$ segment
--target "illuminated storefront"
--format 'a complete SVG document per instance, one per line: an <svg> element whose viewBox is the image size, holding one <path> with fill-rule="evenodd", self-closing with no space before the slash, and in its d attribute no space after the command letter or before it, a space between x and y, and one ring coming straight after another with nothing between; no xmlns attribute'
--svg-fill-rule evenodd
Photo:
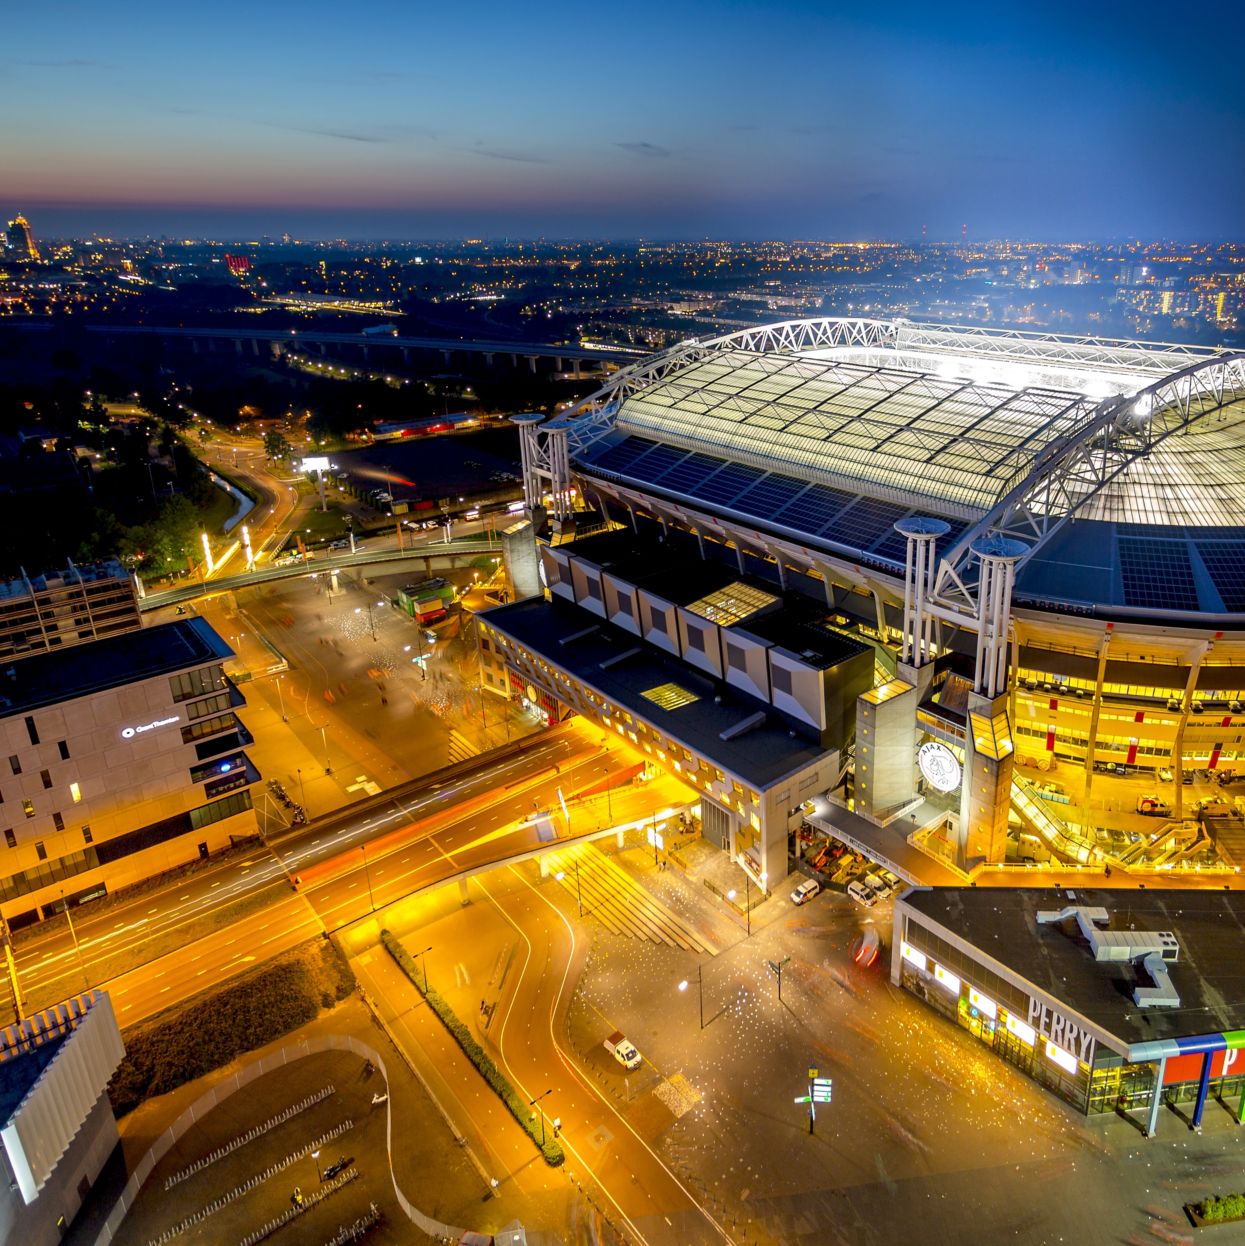
<svg viewBox="0 0 1245 1246"><path fill-rule="evenodd" d="M1210 1096L1231 1107L1238 1121L1245 1118L1245 1008L1232 986L1239 957L1232 943L1245 907L1237 893L998 890L943 888L913 890L895 905L891 980L967 1031L1001 1058L1085 1115L1136 1112L1152 1135L1162 1105L1191 1105L1182 1113L1198 1128ZM1058 995L1041 985L1060 982Z"/></svg>

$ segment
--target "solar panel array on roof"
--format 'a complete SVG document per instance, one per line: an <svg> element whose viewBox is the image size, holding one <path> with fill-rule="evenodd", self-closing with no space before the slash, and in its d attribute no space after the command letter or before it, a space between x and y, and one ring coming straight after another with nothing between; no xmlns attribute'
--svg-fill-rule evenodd
<svg viewBox="0 0 1245 1246"><path fill-rule="evenodd" d="M630 435L615 444L592 446L579 459L583 465L676 495L780 525L810 536L818 536L866 554L875 544L886 548L877 553L901 566L904 559L904 539L892 530L895 521L913 512L908 507L801 480L792 476L763 470ZM964 530L964 523L952 520L952 541Z"/></svg>
<svg viewBox="0 0 1245 1246"><path fill-rule="evenodd" d="M1132 537L1119 537L1118 544L1125 605L1180 611L1198 611L1199 602L1187 545L1181 541L1146 540Z"/></svg>
<svg viewBox="0 0 1245 1246"><path fill-rule="evenodd" d="M1231 612L1245 612L1245 542L1199 540L1194 544L1223 602L1224 608Z"/></svg>

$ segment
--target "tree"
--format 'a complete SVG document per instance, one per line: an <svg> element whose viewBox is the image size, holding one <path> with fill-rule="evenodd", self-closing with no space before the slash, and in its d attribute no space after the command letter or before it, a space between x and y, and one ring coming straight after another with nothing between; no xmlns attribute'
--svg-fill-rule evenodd
<svg viewBox="0 0 1245 1246"><path fill-rule="evenodd" d="M275 431L270 431L264 435L264 446L266 456L273 459L287 458L291 452L291 446L283 435Z"/></svg>

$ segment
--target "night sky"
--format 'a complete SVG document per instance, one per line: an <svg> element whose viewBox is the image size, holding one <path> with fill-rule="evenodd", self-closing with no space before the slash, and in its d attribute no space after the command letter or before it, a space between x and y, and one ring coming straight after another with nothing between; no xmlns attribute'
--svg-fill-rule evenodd
<svg viewBox="0 0 1245 1246"><path fill-rule="evenodd" d="M377 0L66 3L48 0L6 7L0 68L4 129L0 213L26 212L43 235L73 232L351 237L919 238L958 238L964 222L970 238L1245 238L1245 3L1181 6L1088 0L1078 4L742 4L381 3Z"/></svg>

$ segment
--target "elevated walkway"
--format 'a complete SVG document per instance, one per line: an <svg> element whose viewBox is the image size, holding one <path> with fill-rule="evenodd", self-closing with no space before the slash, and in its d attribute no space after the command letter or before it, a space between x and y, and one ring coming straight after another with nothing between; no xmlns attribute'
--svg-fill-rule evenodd
<svg viewBox="0 0 1245 1246"><path fill-rule="evenodd" d="M841 841L911 885L946 886L964 886L968 876L932 857L910 842L908 836L914 829L910 823L903 819L885 827L879 826L842 806L831 803L821 811L804 816L806 824Z"/></svg>

